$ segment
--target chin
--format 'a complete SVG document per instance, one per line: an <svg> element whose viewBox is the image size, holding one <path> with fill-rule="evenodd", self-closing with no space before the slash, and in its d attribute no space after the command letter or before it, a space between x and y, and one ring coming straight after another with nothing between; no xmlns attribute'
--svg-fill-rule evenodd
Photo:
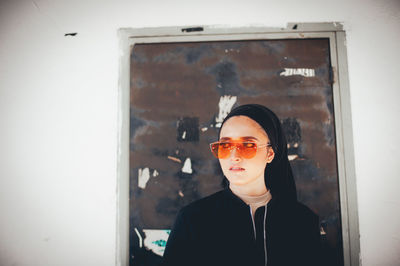
<svg viewBox="0 0 400 266"><path fill-rule="evenodd" d="M246 185L248 183L242 183L232 182L230 183L238 187L242 187Z"/></svg>
<svg viewBox="0 0 400 266"><path fill-rule="evenodd" d="M232 184L238 186L242 186L247 184L248 182L248 180L242 180L244 179L239 177L229 178L227 177L228 180L230 184Z"/></svg>

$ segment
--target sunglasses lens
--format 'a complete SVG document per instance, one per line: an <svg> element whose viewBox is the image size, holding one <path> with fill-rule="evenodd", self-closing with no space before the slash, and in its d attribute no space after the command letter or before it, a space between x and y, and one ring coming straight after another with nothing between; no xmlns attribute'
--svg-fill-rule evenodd
<svg viewBox="0 0 400 266"><path fill-rule="evenodd" d="M218 158L218 155L219 143L214 143L210 144L211 151L213 155L217 158Z"/></svg>
<svg viewBox="0 0 400 266"><path fill-rule="evenodd" d="M232 144L228 143L212 143L211 146L211 150L213 154L216 158L223 159L229 157L230 152Z"/></svg>
<svg viewBox="0 0 400 266"><path fill-rule="evenodd" d="M231 148L233 144L229 143L221 143L219 144L218 153L218 158L223 159L229 157L230 153L232 148Z"/></svg>
<svg viewBox="0 0 400 266"><path fill-rule="evenodd" d="M238 150L240 155L244 158L249 159L255 156L257 151L257 145L254 143L248 142L246 143L240 143L242 144L238 145L239 149Z"/></svg>

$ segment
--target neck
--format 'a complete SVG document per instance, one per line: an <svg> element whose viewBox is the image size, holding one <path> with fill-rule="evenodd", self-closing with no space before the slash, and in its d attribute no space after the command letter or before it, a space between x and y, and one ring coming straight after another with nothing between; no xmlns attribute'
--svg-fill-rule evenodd
<svg viewBox="0 0 400 266"><path fill-rule="evenodd" d="M247 186L240 186L230 183L229 188L236 194L250 196L255 197L253 196L258 196L265 195L268 191L268 190L265 185L265 184L258 186L251 187Z"/></svg>

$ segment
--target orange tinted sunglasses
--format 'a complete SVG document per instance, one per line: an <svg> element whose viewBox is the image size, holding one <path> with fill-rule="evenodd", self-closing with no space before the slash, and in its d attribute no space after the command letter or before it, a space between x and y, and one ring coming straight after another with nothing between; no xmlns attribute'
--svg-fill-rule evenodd
<svg viewBox="0 0 400 266"><path fill-rule="evenodd" d="M220 159L224 159L228 158L231 154L232 150L235 149L242 158L248 159L252 158L256 155L258 147L271 146L270 144L257 145L256 143L252 142L215 142L210 144L210 147L211 151L216 158Z"/></svg>

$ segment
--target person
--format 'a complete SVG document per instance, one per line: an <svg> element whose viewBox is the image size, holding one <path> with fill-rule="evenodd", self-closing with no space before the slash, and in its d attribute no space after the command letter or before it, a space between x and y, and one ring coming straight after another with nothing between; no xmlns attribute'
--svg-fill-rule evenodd
<svg viewBox="0 0 400 266"><path fill-rule="evenodd" d="M249 104L234 108L224 120L220 129L218 142L210 144L212 153L218 158L223 172L229 183L229 187L223 190L187 205L180 210L166 245L162 266L212 266L216 265L243 266L268 266L319 265L319 254L320 236L318 216L307 207L297 201L296 188L287 153L287 143L278 118L271 110L261 105Z"/></svg>

